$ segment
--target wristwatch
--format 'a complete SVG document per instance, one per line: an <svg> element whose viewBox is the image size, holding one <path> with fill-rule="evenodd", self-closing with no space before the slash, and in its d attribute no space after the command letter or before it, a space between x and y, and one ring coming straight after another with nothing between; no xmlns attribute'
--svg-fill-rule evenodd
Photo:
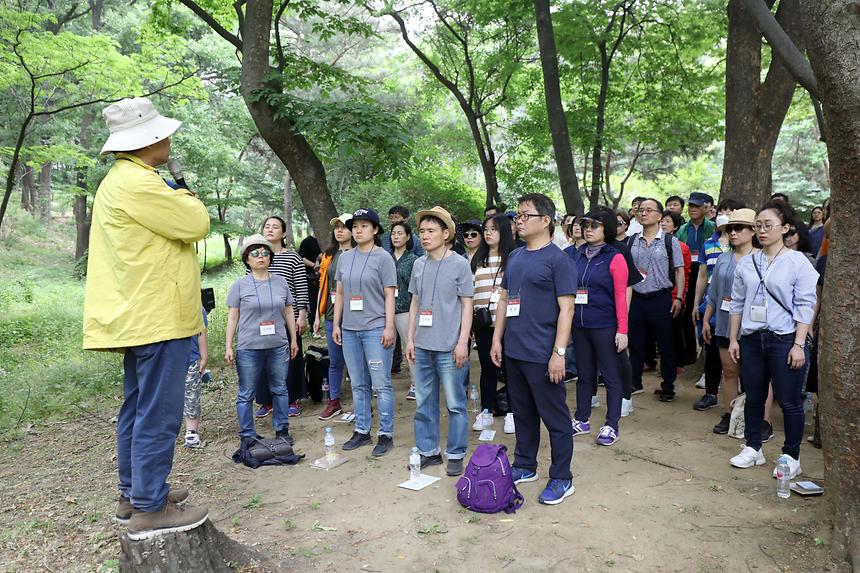
<svg viewBox="0 0 860 573"><path fill-rule="evenodd" d="M562 357L564 357L566 353L566 347L556 347L555 349L555 353Z"/></svg>

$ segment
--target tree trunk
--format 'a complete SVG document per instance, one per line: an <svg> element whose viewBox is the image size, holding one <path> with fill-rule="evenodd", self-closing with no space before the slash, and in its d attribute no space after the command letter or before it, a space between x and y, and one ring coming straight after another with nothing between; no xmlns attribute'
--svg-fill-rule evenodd
<svg viewBox="0 0 860 573"><path fill-rule="evenodd" d="M283 204L283 218L286 224L285 239L288 245L295 246L295 237L292 220L293 216L292 191L292 180L288 170L286 171L284 177Z"/></svg>
<svg viewBox="0 0 860 573"><path fill-rule="evenodd" d="M125 535L120 536L121 551L119 564L121 573L162 573L175 572L230 573L237 570L277 573L283 570L266 556L231 539L218 530L208 520L202 525L187 532L173 533L146 540L132 541Z"/></svg>
<svg viewBox="0 0 860 573"><path fill-rule="evenodd" d="M224 253L225 259L227 263L231 263L233 259L232 247L230 243L230 239L229 235L225 233L226 234L222 234L224 247Z"/></svg>
<svg viewBox="0 0 860 573"><path fill-rule="evenodd" d="M851 0L834 0L826 2L803 0L803 17L811 62L822 98L828 132L826 136L832 189L832 229L823 301L820 353L821 381L820 387L822 435L828 436L824 442L825 480L829 489L828 498L832 507L834 531L831 551L836 558L849 560L855 572L860 570L860 469L860 403L856 399L860 388L860 292L857 288L856 272L860 264L860 252L852 239L860 233L860 95L860 68L857 57L857 48L860 44L860 5Z"/></svg>
<svg viewBox="0 0 860 573"><path fill-rule="evenodd" d="M589 200L589 209L594 209L599 205L601 187L603 179L602 156L603 139L605 130L605 118L606 104L608 93L609 75L611 60L607 53L606 41L604 40L598 45L601 57L601 81L596 112L596 126L594 143L592 153L592 179Z"/></svg>
<svg viewBox="0 0 860 573"><path fill-rule="evenodd" d="M75 260L80 259L88 248L91 223L91 215L88 211L88 167L81 166L76 169L76 184L78 192L74 199L73 211L76 229L75 246ZM79 146L85 150L89 149L90 141L89 127L93 116L89 110L85 110L82 117L79 134Z"/></svg>
<svg viewBox="0 0 860 573"><path fill-rule="evenodd" d="M34 170L28 165L21 163L21 188L22 192L21 203L21 208L31 214L35 212L36 202L36 187L34 177Z"/></svg>
<svg viewBox="0 0 860 573"><path fill-rule="evenodd" d="M42 164L39 175L38 200L38 212L40 220L44 223L49 223L51 218L52 190L52 164L50 161Z"/></svg>
<svg viewBox="0 0 860 573"><path fill-rule="evenodd" d="M337 215L327 184L324 166L307 141L294 127L287 118L276 118L276 110L263 99L256 97L257 91L264 87L264 77L271 69L269 63L273 10L272 0L258 0L247 3L242 35L243 43L242 53L241 92L259 133L282 162L294 180L303 205L313 228L326 229L329 221ZM330 237L326 234L320 234L321 247L326 248Z"/></svg>
<svg viewBox="0 0 860 573"><path fill-rule="evenodd" d="M537 32L540 53L548 120L552 138L555 159L561 191L567 213L583 214L584 209L570 143L569 133L561 96L557 54L549 0L534 0Z"/></svg>
<svg viewBox="0 0 860 573"><path fill-rule="evenodd" d="M725 150L720 195L720 199L731 197L742 201L752 208L757 208L772 194L772 158L782 124L791 102L796 86L795 80L774 54L765 81L761 83L761 56L762 36L755 22L746 12L740 0L730 0L728 6L728 29L726 75L726 111ZM781 0L775 17L795 43L802 48L798 0Z"/></svg>

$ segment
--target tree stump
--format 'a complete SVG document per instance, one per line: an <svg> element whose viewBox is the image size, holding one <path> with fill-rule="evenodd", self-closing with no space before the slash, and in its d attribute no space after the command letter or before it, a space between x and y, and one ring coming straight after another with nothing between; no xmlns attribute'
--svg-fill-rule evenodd
<svg viewBox="0 0 860 573"><path fill-rule="evenodd" d="M122 551L119 560L121 573L235 573L236 571L277 573L282 570L267 557L254 550L231 539L215 528L208 519L203 525L187 532L171 533L145 540L131 541L126 534L120 537Z"/></svg>

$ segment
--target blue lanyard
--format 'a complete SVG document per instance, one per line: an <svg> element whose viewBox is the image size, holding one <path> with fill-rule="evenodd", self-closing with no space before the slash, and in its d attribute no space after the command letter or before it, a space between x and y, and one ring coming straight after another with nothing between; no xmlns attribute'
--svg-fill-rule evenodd
<svg viewBox="0 0 860 573"><path fill-rule="evenodd" d="M444 253L438 264L437 269L434 280L432 293L431 298L430 308L432 309L435 298L436 287L438 279L439 272L441 268L441 265L448 253L447 247ZM424 279L426 275L426 271L429 261L431 260L429 254L427 256L427 263L425 263L424 272L422 272L420 291L421 295L421 298L423 298L424 286Z"/></svg>
<svg viewBox="0 0 860 573"><path fill-rule="evenodd" d="M254 285L255 293L258 307L258 311L262 317L262 311L257 288L256 282L252 274L251 276L253 285ZM271 281L271 276L269 279L269 289L271 310L274 315L274 307L272 290Z"/></svg>
<svg viewBox="0 0 860 573"><path fill-rule="evenodd" d="M357 257L357 253L361 251L356 248L354 252L354 256L352 257L348 284L349 290L349 295L353 294L352 286L352 280L354 264ZM363 275L370 255L373 251L375 247L373 247L368 252L363 265L362 270L360 274L359 281L360 289L363 281Z"/></svg>

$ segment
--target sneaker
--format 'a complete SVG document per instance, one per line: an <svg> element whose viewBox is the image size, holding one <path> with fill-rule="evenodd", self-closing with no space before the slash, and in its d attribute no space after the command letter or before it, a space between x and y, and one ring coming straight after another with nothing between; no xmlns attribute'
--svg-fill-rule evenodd
<svg viewBox="0 0 860 573"><path fill-rule="evenodd" d="M632 399L626 399L622 398L621 407L621 412L620 417L627 417L633 410L633 406Z"/></svg>
<svg viewBox="0 0 860 573"><path fill-rule="evenodd" d="M537 480L539 475L534 471L528 470L516 467L512 467L512 477L514 481L514 484L532 482Z"/></svg>
<svg viewBox="0 0 860 573"><path fill-rule="evenodd" d="M187 531L202 525L208 518L208 509L204 507L198 507L185 509L167 501L162 509L154 512L146 512L134 509L131 517L128 522L128 538L134 541L148 539L169 533Z"/></svg>
<svg viewBox="0 0 860 573"><path fill-rule="evenodd" d="M458 476L462 474L464 468L462 459L449 459L446 469L446 476Z"/></svg>
<svg viewBox="0 0 860 573"><path fill-rule="evenodd" d="M481 431L485 428L483 428L483 423L481 417L481 413L480 413L476 415L475 423L474 421L472 428L475 431Z"/></svg>
<svg viewBox="0 0 860 573"><path fill-rule="evenodd" d="M713 407L717 405L717 397L706 393L702 398L697 401L693 406L693 409L699 411L704 411Z"/></svg>
<svg viewBox="0 0 860 573"><path fill-rule="evenodd" d="M420 468L423 469L429 466L434 465L442 465L443 461L441 454L438 454L427 456L420 454Z"/></svg>
<svg viewBox="0 0 860 573"><path fill-rule="evenodd" d="M608 426L603 426L600 430L597 438L596 443L603 446L610 446L614 444L619 438L618 434L612 427Z"/></svg>
<svg viewBox="0 0 860 573"><path fill-rule="evenodd" d="M128 523L133 513L133 507L129 498L120 495L118 501L115 516L115 521L124 525ZM167 501L175 505L180 506L186 502L189 496L189 489L182 487L171 487L167 497Z"/></svg>
<svg viewBox="0 0 860 573"><path fill-rule="evenodd" d="M729 430L731 415L730 413L724 413L721 418L719 423L713 427L713 433L718 434L727 434Z"/></svg>
<svg viewBox="0 0 860 573"><path fill-rule="evenodd" d="M572 419L573 434L574 436L586 434L590 433L590 425L588 421L581 422L575 419Z"/></svg>
<svg viewBox="0 0 860 573"><path fill-rule="evenodd" d="M738 455L735 456L730 459L730 464L735 467L740 468L748 468L757 465L762 465L766 463L766 460L761 449L755 450L749 446L745 446Z"/></svg>
<svg viewBox="0 0 860 573"><path fill-rule="evenodd" d="M188 430L185 434L184 441L184 447L192 449L197 449L202 447L202 443L199 434L195 431Z"/></svg>
<svg viewBox="0 0 860 573"><path fill-rule="evenodd" d="M761 434L761 439L762 443L766 443L772 438L774 434L772 425L768 421L764 420L762 425Z"/></svg>
<svg viewBox="0 0 860 573"><path fill-rule="evenodd" d="M288 417L299 417L301 414L301 412L297 402L293 402L289 404L288 411Z"/></svg>
<svg viewBox="0 0 860 573"><path fill-rule="evenodd" d="M361 433L354 431L352 437L343 444L342 448L344 451L348 451L356 449L362 446L369 445L373 442L372 441L369 435Z"/></svg>
<svg viewBox="0 0 860 573"><path fill-rule="evenodd" d="M503 430L505 434L514 434L515 430L514 417L512 413L506 413L504 421L504 426Z"/></svg>
<svg viewBox="0 0 860 573"><path fill-rule="evenodd" d="M372 449L371 455L375 457L380 457L386 455L393 447L393 439L391 436L381 435L378 438L376 446Z"/></svg>
<svg viewBox="0 0 860 573"><path fill-rule="evenodd" d="M326 407L318 416L318 420L328 420L342 413L342 408L339 399L333 399L329 401Z"/></svg>
<svg viewBox="0 0 860 573"><path fill-rule="evenodd" d="M640 388L634 388L631 394L632 395L644 394L644 388L642 387L638 387Z"/></svg>
<svg viewBox="0 0 860 573"><path fill-rule="evenodd" d="M659 396L659 401L664 402L673 402L675 398L675 394L674 392L672 393L661 393Z"/></svg>
<svg viewBox="0 0 860 573"><path fill-rule="evenodd" d="M272 405L261 405L255 413L255 418L263 418L267 416L272 410Z"/></svg>
<svg viewBox="0 0 860 573"><path fill-rule="evenodd" d="M596 396L592 396L591 401L591 407L594 408L599 408L601 403L599 397L595 395Z"/></svg>
<svg viewBox="0 0 860 573"><path fill-rule="evenodd" d="M285 440L290 446L294 446L294 439L289 433L288 428L283 428L276 432L276 438L281 438Z"/></svg>
<svg viewBox="0 0 860 573"><path fill-rule="evenodd" d="M539 502L543 504L552 505L560 504L565 498L573 494L575 490L572 480L550 479L547 484L546 488L542 492L539 497Z"/></svg>
<svg viewBox="0 0 860 573"><path fill-rule="evenodd" d="M788 476L789 480L793 480L802 473L802 470L799 461L795 459L791 456L783 453L781 455L785 456L788 462L789 472ZM773 477L777 479L777 468L775 467L773 471ZM777 464L778 466L778 459Z"/></svg>
<svg viewBox="0 0 860 573"><path fill-rule="evenodd" d="M415 388L414 385L411 385L406 397L407 400L416 400Z"/></svg>
<svg viewBox="0 0 860 573"><path fill-rule="evenodd" d="M578 374L568 371L566 371L564 376L564 380L565 384L574 383L578 382Z"/></svg>
<svg viewBox="0 0 860 573"><path fill-rule="evenodd" d="M698 389L704 389L706 388L705 379L705 374L702 374L694 386Z"/></svg>

